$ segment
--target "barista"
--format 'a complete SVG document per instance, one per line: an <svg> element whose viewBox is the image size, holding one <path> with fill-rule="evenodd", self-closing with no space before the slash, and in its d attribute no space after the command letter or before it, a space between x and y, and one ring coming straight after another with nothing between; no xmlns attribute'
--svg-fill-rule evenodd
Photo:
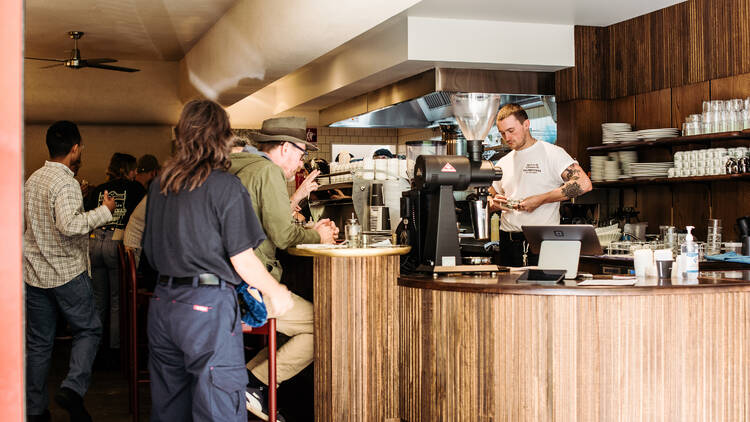
<svg viewBox="0 0 750 422"><path fill-rule="evenodd" d="M537 265L539 255L529 254L529 246L522 232L522 225L556 225L560 223L559 202L580 196L592 189L591 181L575 160L561 148L555 145L535 139L530 135L530 122L527 114L519 104L509 103L502 107L498 113L496 121L497 127L502 138L512 151L498 161L497 166L501 168L503 175L501 181L495 181L490 189L491 198L490 211L502 210L500 230L500 265L511 266Z"/></svg>

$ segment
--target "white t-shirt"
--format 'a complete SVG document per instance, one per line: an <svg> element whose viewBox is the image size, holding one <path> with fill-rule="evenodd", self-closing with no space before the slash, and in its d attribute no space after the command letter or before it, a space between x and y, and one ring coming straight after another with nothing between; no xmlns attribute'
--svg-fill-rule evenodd
<svg viewBox="0 0 750 422"><path fill-rule="evenodd" d="M521 200L531 196L548 192L561 186L564 182L561 176L565 169L576 162L564 149L544 141L538 141L530 147L520 151L512 151L498 161L496 166L502 169L502 180L493 182L493 188L497 193L504 194L508 199ZM500 229L507 232L520 232L523 225L556 225L560 223L559 201L542 205L532 212L514 210L502 212Z"/></svg>

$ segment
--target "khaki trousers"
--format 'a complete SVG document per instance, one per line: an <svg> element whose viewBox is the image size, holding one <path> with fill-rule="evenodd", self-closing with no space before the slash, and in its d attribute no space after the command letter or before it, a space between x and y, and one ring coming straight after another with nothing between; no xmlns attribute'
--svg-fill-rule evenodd
<svg viewBox="0 0 750 422"><path fill-rule="evenodd" d="M277 383L281 383L297 374L313 361L314 344L313 339L313 305L292 292L293 307L283 315L277 318L276 327L277 331L289 336L289 340L277 350L276 358L277 374ZM258 380L268 384L268 350L265 348L248 362L246 366Z"/></svg>

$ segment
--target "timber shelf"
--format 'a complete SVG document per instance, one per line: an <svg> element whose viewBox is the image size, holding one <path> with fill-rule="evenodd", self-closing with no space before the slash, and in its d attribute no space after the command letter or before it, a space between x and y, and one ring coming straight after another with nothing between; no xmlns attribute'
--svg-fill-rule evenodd
<svg viewBox="0 0 750 422"><path fill-rule="evenodd" d="M750 130L747 129L742 131L725 132L708 134L655 139L647 141L635 141L619 143L599 145L586 148L589 153L600 153L616 151L647 149L657 147L663 147L668 148L673 146L686 145L710 145L712 141L750 140Z"/></svg>
<svg viewBox="0 0 750 422"><path fill-rule="evenodd" d="M720 175L705 176L683 177L666 178L666 177L653 178L623 179L615 181L609 181L593 182L593 188L613 188L633 186L644 185L665 184L684 183L697 183L734 180L750 180L750 173L742 174Z"/></svg>

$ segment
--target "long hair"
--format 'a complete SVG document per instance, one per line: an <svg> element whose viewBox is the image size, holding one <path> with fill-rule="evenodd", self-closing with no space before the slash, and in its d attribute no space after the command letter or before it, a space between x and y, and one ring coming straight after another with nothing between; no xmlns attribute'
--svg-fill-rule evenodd
<svg viewBox="0 0 750 422"><path fill-rule="evenodd" d="M109 165L106 172L107 180L113 180L121 178L126 178L129 173L137 167L137 161L135 157L129 154L115 152L111 158Z"/></svg>
<svg viewBox="0 0 750 422"><path fill-rule="evenodd" d="M228 115L220 105L212 101L206 100L193 100L185 105L175 130L176 138L176 153L165 165L160 179L161 183L161 193L167 195L170 191L176 193L184 189L191 191L203 184L213 170L227 170L231 166L229 142L232 136Z"/></svg>

